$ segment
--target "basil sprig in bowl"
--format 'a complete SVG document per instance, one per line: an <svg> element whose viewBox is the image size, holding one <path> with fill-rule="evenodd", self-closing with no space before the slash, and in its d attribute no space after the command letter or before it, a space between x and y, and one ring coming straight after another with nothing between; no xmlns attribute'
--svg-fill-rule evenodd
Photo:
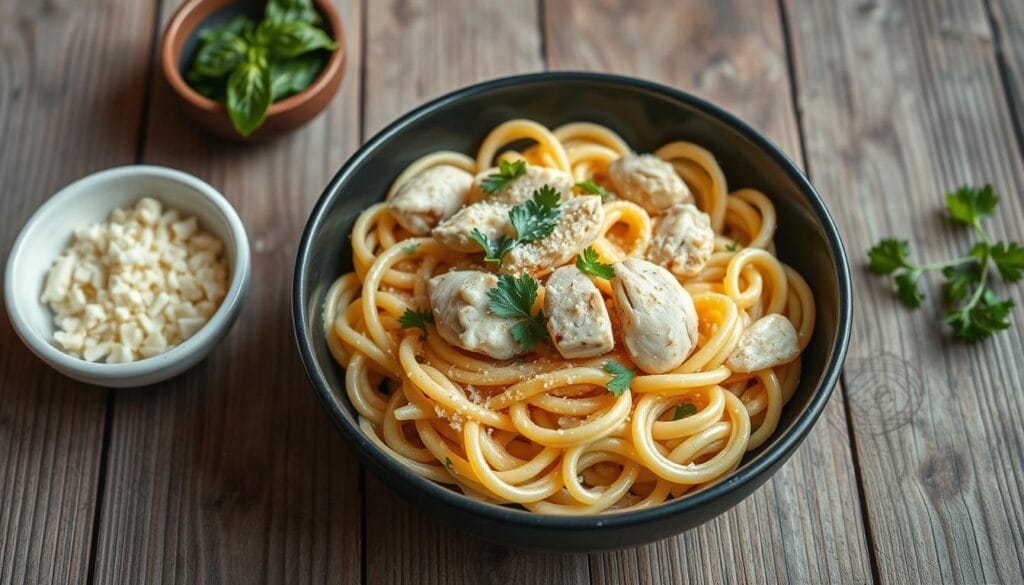
<svg viewBox="0 0 1024 585"><path fill-rule="evenodd" d="M329 0L282 0L252 1L224 0L191 0L183 5L169 22L160 51L164 75L190 117L208 130L227 138L267 137L291 130L308 122L327 105L339 87L344 67L344 33L336 11Z"/></svg>

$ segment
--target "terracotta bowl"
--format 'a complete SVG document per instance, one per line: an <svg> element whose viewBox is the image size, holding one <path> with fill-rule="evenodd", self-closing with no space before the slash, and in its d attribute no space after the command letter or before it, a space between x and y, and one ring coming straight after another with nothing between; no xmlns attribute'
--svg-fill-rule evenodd
<svg viewBox="0 0 1024 585"><path fill-rule="evenodd" d="M211 133L230 140L257 140L282 134L305 125L323 110L337 92L343 76L346 52L344 31L339 15L330 0L314 0L314 5L323 18L327 29L338 44L338 49L332 53L324 69L313 83L301 92L271 105L263 125L247 138L242 137L233 128L225 106L198 93L184 80L183 73L197 48L199 31L206 22L226 22L238 14L247 14L258 21L262 14L263 3L244 0L187 0L174 14L165 30L160 49L160 62L164 76L185 113L195 122Z"/></svg>

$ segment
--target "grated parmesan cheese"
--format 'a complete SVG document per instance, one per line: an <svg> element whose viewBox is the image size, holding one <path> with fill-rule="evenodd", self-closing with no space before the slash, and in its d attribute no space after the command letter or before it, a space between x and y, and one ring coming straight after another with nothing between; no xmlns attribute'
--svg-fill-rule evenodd
<svg viewBox="0 0 1024 585"><path fill-rule="evenodd" d="M223 259L223 242L201 230L195 217L182 218L176 210L164 211L160 203L153 198L142 198L132 209L115 209L107 221L75 230L72 243L55 261L48 274L40 300L52 309L56 328L53 338L56 345L68 354L81 359L111 363L125 363L158 355L191 337L208 322L226 295L229 272Z"/></svg>

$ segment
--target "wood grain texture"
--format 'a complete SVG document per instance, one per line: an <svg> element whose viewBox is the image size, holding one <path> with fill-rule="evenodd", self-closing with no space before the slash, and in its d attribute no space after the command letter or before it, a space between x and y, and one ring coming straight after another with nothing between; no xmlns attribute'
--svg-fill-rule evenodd
<svg viewBox="0 0 1024 585"><path fill-rule="evenodd" d="M368 135L423 101L459 87L493 77L541 69L543 65L535 2L486 3L473 0L445 0L439 3L415 0L368 3L367 58L364 120ZM368 473L366 481L366 576L370 584L391 583L553 584L589 582L587 560L585 555L554 555L520 552L475 540L421 515Z"/></svg>
<svg viewBox="0 0 1024 585"><path fill-rule="evenodd" d="M1024 143L1024 3L1017 0L987 0L992 27L998 44L995 48L1003 70L1005 88L1011 101L1011 113L1014 117L1018 141Z"/></svg>
<svg viewBox="0 0 1024 585"><path fill-rule="evenodd" d="M528 0L512 0L501 2L476 2L469 0L389 0L367 4L367 50L365 68L364 140L403 113L429 99L470 84L492 78L544 69L536 3Z"/></svg>
<svg viewBox="0 0 1024 585"><path fill-rule="evenodd" d="M0 0L0 258L5 259L18 232L35 208L64 185L91 171L134 162L153 13L152 3L99 0L28 2ZM0 319L0 583L85 583L88 572L106 413L107 391L69 381L33 356L20 341L5 316ZM138 47L138 52L124 53L124 47ZM117 69L104 66L117 61Z"/></svg>
<svg viewBox="0 0 1024 585"><path fill-rule="evenodd" d="M253 251L253 285L243 315L224 343L195 371L153 388L113 393L77 384L53 372L24 348L6 319L0 319L0 583L356 583L870 583L873 566L883 583L1024 583L1024 420L1021 287L1004 289L1018 304L1013 329L977 347L953 342L944 326L938 279L932 279L926 306L913 314L900 307L885 281L866 272L862 252L883 235L903 236L927 260L966 251L973 238L944 219L941 193L962 183L991 182L1004 195L998 218L989 225L996 238L1019 238L1024 226L1024 4L1015 0L778 0L729 1L513 0L505 2L394 0L338 3L345 19L349 54L345 84L327 112L304 130L270 143L240 146L202 135L178 114L162 79L145 92L154 20L165 22L180 0L0 0L0 250L4 259L21 225L44 199L70 181L101 168L143 161L178 167L208 180L233 202L248 227ZM368 473L360 495L359 466L310 393L293 347L289 313L291 269L299 233L321 188L359 142L408 109L451 89L488 78L544 68L612 70L666 82L719 103L758 127L799 161L802 136L810 175L836 216L853 260L857 319L844 385L849 412L838 394L804 445L772 481L730 512L677 538L618 553L562 556L520 552L475 541L422 516ZM786 30L796 75L794 98L787 73ZM858 462L863 495L853 475Z"/></svg>
<svg viewBox="0 0 1024 585"><path fill-rule="evenodd" d="M114 405L107 477L96 564L96 583L356 583L360 576L360 513L357 464L311 393L295 352L290 315L290 287L296 244L310 209L331 176L354 147L358 137L360 38L360 3L340 3L348 41L348 76L329 109L304 129L272 142L240 145L221 142L194 129L175 109L170 92L161 78L155 84L143 160L184 169L212 183L234 204L247 228L252 248L252 283L244 310L234 328L208 359L186 375L151 388L118 394ZM166 23L177 2L164 2L162 20Z"/></svg>
<svg viewBox="0 0 1024 585"><path fill-rule="evenodd" d="M955 257L970 248L971 234L951 224L945 216L942 193L961 184L990 182L1004 195L997 218L987 224L995 238L1019 237L1024 223L1024 172L994 57L991 29L980 1L870 0L840 6L809 0L786 0L811 176L835 213L853 260L857 319L846 372L846 384L866 497L871 537L883 583L1024 583L1024 508L1021 484L1024 438L1020 421L1024 414L1021 309L1015 309L1014 328L974 347L953 341L941 318L944 308L936 277L929 280L928 299L917 313L901 307L886 281L867 272L863 253L872 243L890 234L910 240L913 252L927 259ZM1002 289L1021 305L1021 287Z"/></svg>
<svg viewBox="0 0 1024 585"><path fill-rule="evenodd" d="M859 583L871 581L871 574L841 392L838 388L822 419L791 460L763 488L729 512L703 526L675 538L634 550L590 557L595 583L690 583L713 582L746 583ZM801 159L799 135L788 79L785 42L778 7L775 0L671 3L650 0L641 2L548 2L545 23L550 67L609 71L652 79L681 88L727 108L763 131L797 161Z"/></svg>

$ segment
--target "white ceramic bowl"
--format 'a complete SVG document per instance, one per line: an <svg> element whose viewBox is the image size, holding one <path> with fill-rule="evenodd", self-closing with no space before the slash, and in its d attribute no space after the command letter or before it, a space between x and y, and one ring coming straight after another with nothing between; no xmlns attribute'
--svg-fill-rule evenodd
<svg viewBox="0 0 1024 585"><path fill-rule="evenodd" d="M249 281L251 260L248 239L243 225L235 210L217 190L192 175L164 167L137 165L104 170L79 180L59 191L33 214L15 241L6 265L4 295L7 312L16 331L31 351L54 368L69 377L91 384L110 387L138 387L168 379L194 366L220 341L238 316ZM75 228L104 221L115 208L131 206L143 196L154 197L166 206L198 218L202 227L225 243L225 255L231 270L231 281L225 299L208 323L194 335L179 345L157 356L125 364L92 363L67 355L53 344L53 313L39 300L47 273L53 262L70 242Z"/></svg>

